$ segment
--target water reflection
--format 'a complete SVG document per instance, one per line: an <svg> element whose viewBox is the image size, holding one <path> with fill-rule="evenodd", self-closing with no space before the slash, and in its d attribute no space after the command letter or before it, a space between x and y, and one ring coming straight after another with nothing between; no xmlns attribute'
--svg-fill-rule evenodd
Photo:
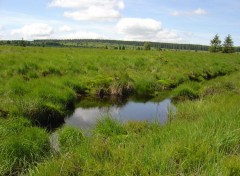
<svg viewBox="0 0 240 176"><path fill-rule="evenodd" d="M104 107L98 108L100 107L88 108L77 108L73 114L73 115L65 119L66 124L67 124L84 129L84 128L88 128L94 126L98 119L99 119L106 116L109 116L116 119L124 122L130 120L147 120L151 122L156 120L160 122L161 123L165 123L168 119L169 112L176 112L176 107L171 104L171 100L169 99L165 99L165 100L158 103L154 102L150 102L142 103L130 101L121 107L114 105L110 107Z"/></svg>

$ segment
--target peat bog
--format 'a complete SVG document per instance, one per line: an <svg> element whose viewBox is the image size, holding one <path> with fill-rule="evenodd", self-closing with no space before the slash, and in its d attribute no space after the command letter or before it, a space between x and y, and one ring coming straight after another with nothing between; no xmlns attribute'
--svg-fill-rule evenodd
<svg viewBox="0 0 240 176"><path fill-rule="evenodd" d="M0 46L0 149L0 175L125 175L240 175L240 118L239 110L240 88L240 61L238 52L231 54L169 50L159 51L95 49L71 48L36 47ZM50 138L53 132L41 126L50 126L58 137L58 151L52 150ZM143 97L151 97L150 101L136 101L130 96ZM83 130L86 125L91 125L91 136L85 135ZM166 119L171 102L176 108L172 108ZM107 116L99 119L94 115ZM114 100L109 97L122 97ZM96 97L104 98L96 101ZM153 120L159 116L159 121ZM124 96L129 97L122 101Z"/></svg>

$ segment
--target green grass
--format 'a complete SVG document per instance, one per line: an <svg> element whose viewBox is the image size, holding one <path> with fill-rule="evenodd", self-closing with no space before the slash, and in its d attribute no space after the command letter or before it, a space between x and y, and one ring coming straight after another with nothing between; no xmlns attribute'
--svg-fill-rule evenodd
<svg viewBox="0 0 240 176"><path fill-rule="evenodd" d="M99 49L20 47L0 46L0 149L0 175L98 175L240 175L240 113L239 109L240 89L240 60L238 54L227 54L202 52L170 51L133 51L105 50ZM106 118L98 122L90 135L72 127L65 126L55 131L59 144L58 152L52 148L50 142L51 134L42 128L36 126L35 124L52 125L63 122L65 116L74 109L78 99L85 95L92 97L101 94L105 96L116 95L122 96L132 94L143 96L161 97L166 94L177 101L177 112L166 125L155 123L151 124L147 122L128 122L123 124L110 118ZM87 107L97 102L83 101L79 103Z"/></svg>
<svg viewBox="0 0 240 176"><path fill-rule="evenodd" d="M95 133L84 142L80 142L67 152L56 158L52 158L44 163L38 165L35 169L31 170L31 175L47 175L50 173L54 175L117 175L240 175L240 125L240 120L239 101L240 95L239 82L236 82L236 88L232 92L224 88L225 81L230 79L237 81L240 77L240 73L211 81L202 87L207 88L220 84L223 85L214 88L219 90L211 95L204 95L204 97L194 101L187 100L178 104L178 110L174 120L165 125L160 125L156 123L150 124L147 122L131 122L124 124L120 124L107 118L96 125ZM62 164L63 168L56 169L53 173L50 167L54 164ZM65 162L66 155L70 158Z"/></svg>
<svg viewBox="0 0 240 176"><path fill-rule="evenodd" d="M200 91L200 87L201 87L199 83L193 82L187 82L185 83L184 83L179 86L175 89L174 88L173 95L174 99L180 100L183 99L183 100L188 99L192 100L198 98L199 98Z"/></svg>
<svg viewBox="0 0 240 176"><path fill-rule="evenodd" d="M0 151L0 175L17 175L21 173L26 172L29 167L35 165L37 162L42 160L50 154L50 147L48 139L48 135L46 131L42 129L36 127L32 127L30 122L23 118L12 119L7 119L9 120L0 119L0 142L1 140L0 146L1 150Z"/></svg>
<svg viewBox="0 0 240 176"><path fill-rule="evenodd" d="M107 137L116 135L120 135L128 133L126 131L119 122L109 117L107 117L103 119L100 119L96 125L94 132L94 133L98 135L102 135Z"/></svg>
<svg viewBox="0 0 240 176"><path fill-rule="evenodd" d="M69 126L65 126L57 131L58 139L60 147L60 150L67 151L80 144L86 141L85 140L83 133L82 134L81 130L73 128Z"/></svg>
<svg viewBox="0 0 240 176"><path fill-rule="evenodd" d="M204 52L168 51L128 51L93 49L65 48L18 47L0 46L0 64L1 84L0 89L1 101L0 110L7 113L21 115L28 117L34 121L39 121L43 124L46 120L56 122L56 118L62 121L69 109L73 107L77 98L85 94L94 95L120 95L120 96L132 94L157 96L164 90L172 89L183 83L191 81L198 82L203 82L209 79L231 73L239 69L240 62L237 54L216 54ZM195 97L195 92L185 87L185 89ZM185 90L179 90L180 96Z"/></svg>

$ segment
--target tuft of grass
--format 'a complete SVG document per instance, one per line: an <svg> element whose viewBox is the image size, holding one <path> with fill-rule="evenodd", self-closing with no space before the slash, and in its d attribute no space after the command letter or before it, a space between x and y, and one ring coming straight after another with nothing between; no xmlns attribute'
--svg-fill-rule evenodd
<svg viewBox="0 0 240 176"><path fill-rule="evenodd" d="M79 154L73 155L68 153L66 154L61 155L63 156L51 158L47 160L46 159L44 163L41 163L31 169L29 169L28 175L31 176L47 176L54 175L58 176L59 175L63 176L76 175L82 175L82 169L84 164Z"/></svg>
<svg viewBox="0 0 240 176"><path fill-rule="evenodd" d="M80 129L77 129L69 126L65 126L63 127L57 131L59 143L60 145L60 149L66 151L73 149L75 147L80 145L85 142L85 138L84 138L83 134Z"/></svg>
<svg viewBox="0 0 240 176"><path fill-rule="evenodd" d="M142 121L144 122L138 121L128 121L128 123L127 121L125 125L124 123L124 126L128 133L138 134L142 134L146 132L148 131L146 130L149 130L150 125L148 121Z"/></svg>
<svg viewBox="0 0 240 176"><path fill-rule="evenodd" d="M180 100L183 99L187 99L192 100L198 98L200 94L200 85L198 83L192 82L189 82L185 83L179 86L175 89L174 88L173 94L173 98Z"/></svg>
<svg viewBox="0 0 240 176"><path fill-rule="evenodd" d="M226 175L235 176L236 176L240 175L240 156L232 155L228 156L224 159L224 164L223 164L227 171L226 170Z"/></svg>
<svg viewBox="0 0 240 176"><path fill-rule="evenodd" d="M0 148L1 148L0 155L0 175L20 175L20 173L24 173L29 168L37 162L42 160L49 154L50 148L48 138L48 134L42 129L34 127L31 127L31 123L25 119L21 118L16 119L3 119L5 120L0 119L0 141L1 139Z"/></svg>
<svg viewBox="0 0 240 176"><path fill-rule="evenodd" d="M107 137L110 136L118 135L127 134L127 133L122 124L119 122L110 117L106 117L101 119L97 122L97 123L94 129L94 132L95 134L99 134Z"/></svg>

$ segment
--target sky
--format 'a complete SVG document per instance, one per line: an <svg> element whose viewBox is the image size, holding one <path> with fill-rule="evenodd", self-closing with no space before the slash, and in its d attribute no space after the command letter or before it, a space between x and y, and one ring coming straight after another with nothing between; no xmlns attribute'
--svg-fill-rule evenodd
<svg viewBox="0 0 240 176"><path fill-rule="evenodd" d="M45 39L106 39L123 40L146 41L176 43L185 43L209 45L212 38L218 33L222 42L229 33L232 36L235 46L240 46L240 1L238 0L144 0L0 0L0 40L18 40L23 38L24 40Z"/></svg>

